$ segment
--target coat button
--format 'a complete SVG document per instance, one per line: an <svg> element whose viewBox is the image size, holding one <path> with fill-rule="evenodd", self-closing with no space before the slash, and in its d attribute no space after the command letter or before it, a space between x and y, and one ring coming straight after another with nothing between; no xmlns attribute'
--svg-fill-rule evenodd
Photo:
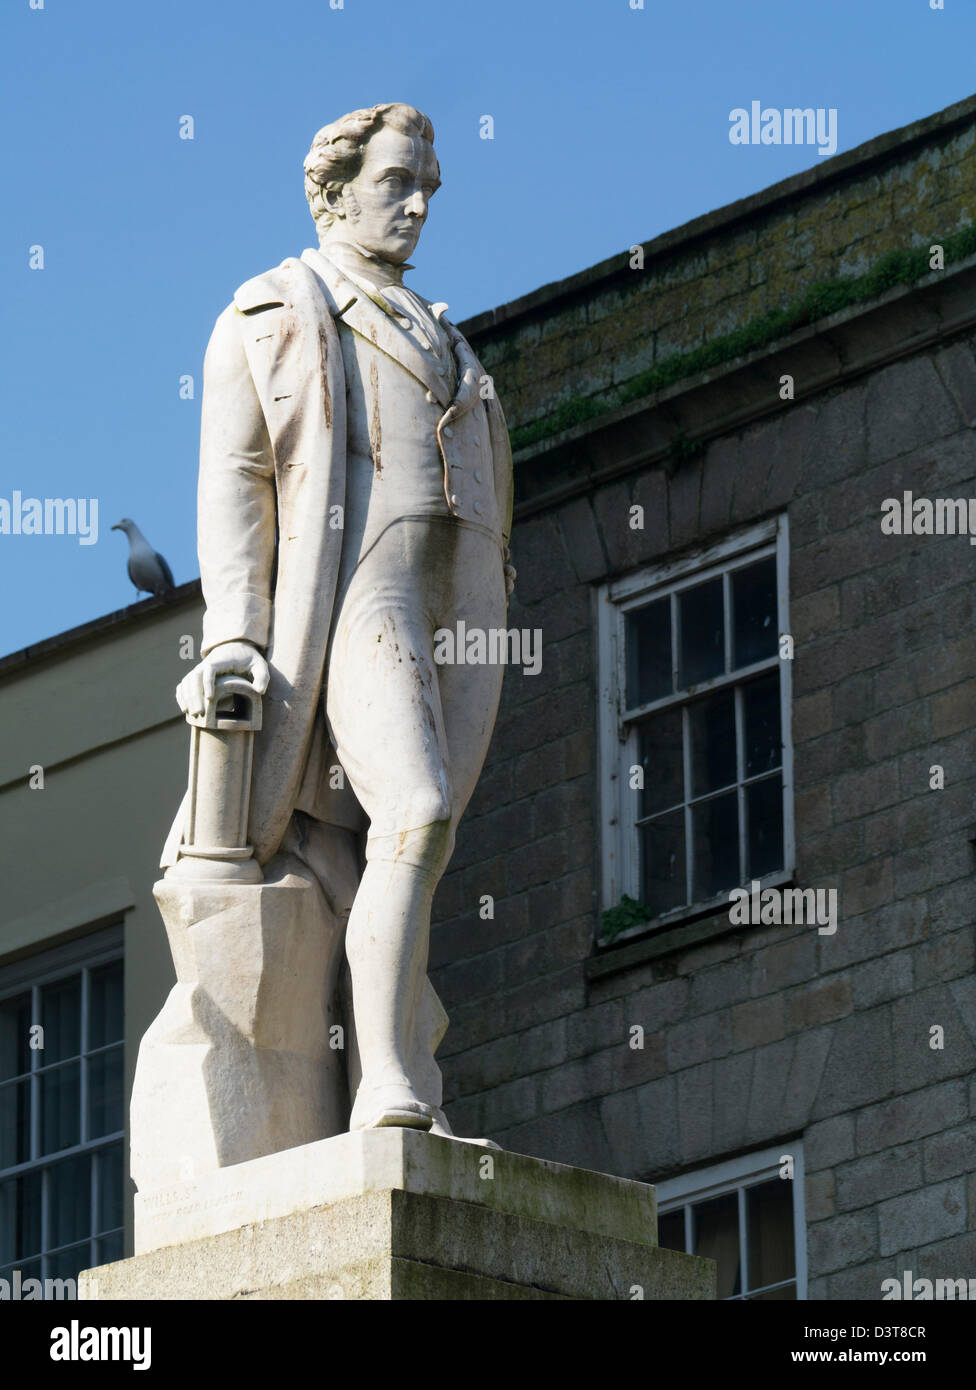
<svg viewBox="0 0 976 1390"><path fill-rule="evenodd" d="M436 402L436 397L432 391L428 390L426 393L426 399L427 403L432 404Z"/></svg>
<svg viewBox="0 0 976 1390"><path fill-rule="evenodd" d="M482 476L479 470L475 469L473 473L474 480L477 484L482 482Z"/></svg>
<svg viewBox="0 0 976 1390"><path fill-rule="evenodd" d="M457 494L451 494L450 498L450 502L452 506L457 507L459 504L459 500Z"/></svg>
<svg viewBox="0 0 976 1390"><path fill-rule="evenodd" d="M453 429L449 426L445 426L442 430L442 435L447 438L453 438Z"/></svg>
<svg viewBox="0 0 976 1390"><path fill-rule="evenodd" d="M483 510L481 504L476 501L473 504L473 509L476 515L481 515Z"/></svg>
<svg viewBox="0 0 976 1390"><path fill-rule="evenodd" d="M396 320L401 327L408 330L412 325L412 321L408 318L403 316L398 316Z"/></svg>

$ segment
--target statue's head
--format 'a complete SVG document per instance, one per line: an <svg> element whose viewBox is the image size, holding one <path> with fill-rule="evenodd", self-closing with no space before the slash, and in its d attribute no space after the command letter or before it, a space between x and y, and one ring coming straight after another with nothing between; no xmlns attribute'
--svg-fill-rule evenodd
<svg viewBox="0 0 976 1390"><path fill-rule="evenodd" d="M387 103L351 112L319 130L304 163L306 196L322 244L330 240L354 241L387 260L400 264L413 253L426 218L429 200L440 184L439 167L433 146L433 126L421 111L401 103Z"/></svg>

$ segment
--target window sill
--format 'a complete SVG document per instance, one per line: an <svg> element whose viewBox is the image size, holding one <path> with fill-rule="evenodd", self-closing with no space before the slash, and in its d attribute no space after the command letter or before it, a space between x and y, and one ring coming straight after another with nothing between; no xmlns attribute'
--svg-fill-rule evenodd
<svg viewBox="0 0 976 1390"><path fill-rule="evenodd" d="M585 962L586 976L589 981L601 979L676 951L691 947L744 928L729 921L729 898L727 893L709 903L689 907L667 917L629 928L607 945L596 944L596 953ZM761 889L792 886L794 882L793 870L783 870L760 879Z"/></svg>

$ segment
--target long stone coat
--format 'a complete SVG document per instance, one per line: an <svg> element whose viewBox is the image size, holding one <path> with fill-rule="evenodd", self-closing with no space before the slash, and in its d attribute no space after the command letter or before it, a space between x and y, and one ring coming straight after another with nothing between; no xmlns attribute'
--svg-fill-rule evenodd
<svg viewBox="0 0 976 1390"><path fill-rule="evenodd" d="M336 759L328 744L321 697L343 533L334 523L342 514L345 480L346 392L337 318L365 336L419 380L445 411L437 426L448 508L469 521L481 512L475 479L492 488L505 544L510 535L513 488L511 451L503 411L493 392L482 390L487 374L458 330L441 316L453 346L458 384L454 399L431 362L396 322L395 311L357 286L315 249L244 283L217 321L205 358L198 499L198 546L205 605L202 656L223 641L245 640L265 650L272 676L263 707L263 729L256 737L248 839L262 865L274 855L296 806L330 823L359 828L363 816L351 791L330 792L327 769ZM183 802L167 841L161 864L174 863L182 835L187 801Z"/></svg>

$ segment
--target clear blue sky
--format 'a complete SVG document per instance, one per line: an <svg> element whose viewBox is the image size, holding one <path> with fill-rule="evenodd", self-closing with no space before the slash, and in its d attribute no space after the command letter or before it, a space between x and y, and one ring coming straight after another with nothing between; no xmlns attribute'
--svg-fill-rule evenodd
<svg viewBox="0 0 976 1390"><path fill-rule="evenodd" d="M3 313L0 496L98 497L99 539L84 547L72 536L0 536L0 653L8 652L135 601L125 570L126 540L110 524L131 515L169 560L178 583L196 576L195 493L201 359L213 321L240 282L315 242L304 199L301 163L315 130L349 109L394 99L417 105L432 117L443 177L408 282L429 298L448 300L454 320L507 301L821 161L813 147L732 147L728 112L757 100L770 107L837 107L840 152L959 100L976 89L976 1L947 0L941 13L920 0L649 0L641 11L624 0L347 0L335 11L326 0L46 0L5 0L0 27L4 208L0 241ZM197 399L179 399L181 375L196 377ZM28 247L43 245L45 269L28 269ZM479 139L479 119L493 116L495 140ZM194 117L194 140L177 137L183 115Z"/></svg>

